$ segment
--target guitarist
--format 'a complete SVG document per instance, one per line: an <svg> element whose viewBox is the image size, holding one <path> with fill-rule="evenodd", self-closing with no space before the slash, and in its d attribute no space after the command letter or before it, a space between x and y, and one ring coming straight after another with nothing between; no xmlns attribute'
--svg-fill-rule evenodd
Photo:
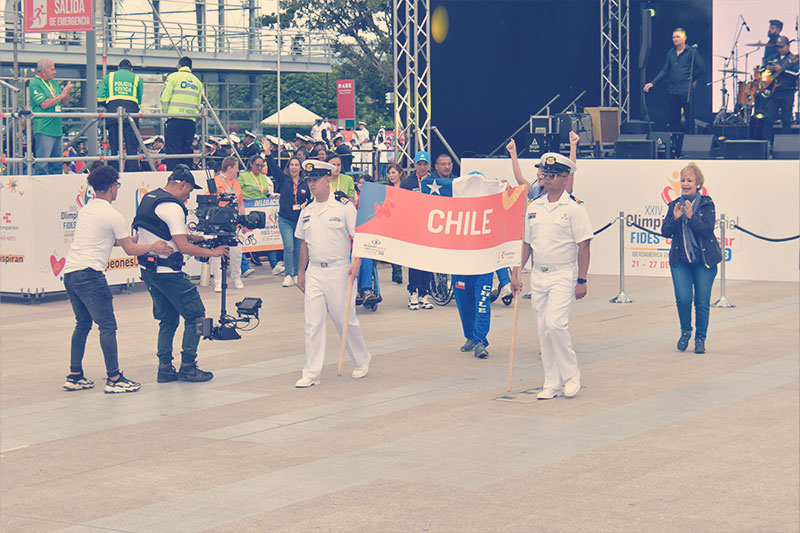
<svg viewBox="0 0 800 533"><path fill-rule="evenodd" d="M768 139L772 142L774 135L774 123L779 117L782 124L782 133L789 133L791 125L792 111L798 80L798 57L790 52L788 38L784 36L779 36L776 42L778 52L767 59L766 68L772 72L774 80L767 90L770 94L766 103L765 124L768 129Z"/></svg>

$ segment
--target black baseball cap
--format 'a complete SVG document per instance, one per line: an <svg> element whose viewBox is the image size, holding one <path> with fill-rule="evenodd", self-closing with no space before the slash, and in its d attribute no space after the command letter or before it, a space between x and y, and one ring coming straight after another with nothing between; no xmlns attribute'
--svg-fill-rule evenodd
<svg viewBox="0 0 800 533"><path fill-rule="evenodd" d="M195 179L191 171L187 165L183 164L177 164L172 173L167 180L172 181L184 181L188 183L192 184L194 189L199 189L203 188L196 184Z"/></svg>

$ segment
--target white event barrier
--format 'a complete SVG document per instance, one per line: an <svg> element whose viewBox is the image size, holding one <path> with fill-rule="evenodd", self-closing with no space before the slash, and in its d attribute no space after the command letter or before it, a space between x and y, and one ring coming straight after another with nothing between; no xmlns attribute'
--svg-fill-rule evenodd
<svg viewBox="0 0 800 533"><path fill-rule="evenodd" d="M706 160L697 162L705 177L705 191L715 202L717 217L724 213L727 217L725 252L727 279L798 282L798 256L800 241L768 242L743 233L733 228L735 224L766 237L786 237L796 235L800 226L800 163L796 161L737 161ZM668 252L669 244L666 239L635 228L630 224L635 223L659 233L668 202L679 195L679 170L690 162L686 160L590 160L580 159L575 179L574 196L585 202L594 228L599 229L623 211L626 217L625 275L648 276L669 276ZM613 226L595 237L592 243L590 273L615 275L619 273L619 229ZM462 175L477 170L488 176L513 181L510 159L462 159ZM521 159L522 172L530 180L536 175L535 160Z"/></svg>
<svg viewBox="0 0 800 533"><path fill-rule="evenodd" d="M8 176L0 178L0 292L21 294L64 291L62 272L74 232L78 212L94 195L86 180L87 174L69 174L53 176ZM169 172L142 172L121 174L122 187L113 205L128 222L132 221L141 197L149 191L165 185ZM267 228L246 233L244 251L282 249L277 223L278 198L265 199L247 202L246 209L264 210L267 215ZM127 256L120 247L115 247L110 258L106 275L110 285L120 285L136 282L141 278L136 257ZM199 275L201 263L191 258L183 270L191 275ZM205 184L206 176L204 172L195 172L197 184ZM194 194L188 204L190 211L196 205Z"/></svg>

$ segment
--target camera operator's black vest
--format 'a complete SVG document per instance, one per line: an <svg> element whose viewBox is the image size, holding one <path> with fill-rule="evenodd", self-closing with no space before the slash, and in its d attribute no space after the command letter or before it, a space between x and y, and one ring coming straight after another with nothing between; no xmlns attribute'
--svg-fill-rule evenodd
<svg viewBox="0 0 800 533"><path fill-rule="evenodd" d="M184 213L184 217L188 215L188 211L185 205L176 198L175 196L161 188L159 188L147 193L142 199L131 226L135 229L143 228L149 231L165 241L171 240L171 235L168 225L156 215L155 211L158 205L167 202L175 203L181 207Z"/></svg>

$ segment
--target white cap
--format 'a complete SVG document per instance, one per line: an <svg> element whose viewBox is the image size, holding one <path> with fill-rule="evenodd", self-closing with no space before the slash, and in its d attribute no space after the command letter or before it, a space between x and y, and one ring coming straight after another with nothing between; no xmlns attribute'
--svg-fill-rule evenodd
<svg viewBox="0 0 800 533"><path fill-rule="evenodd" d="M305 178L317 178L331 175L335 169L334 165L329 163L313 159L307 159L302 163L302 168L305 173Z"/></svg>
<svg viewBox="0 0 800 533"><path fill-rule="evenodd" d="M230 140L234 142L234 143L238 143L241 142L241 138L234 133L231 133L229 136Z"/></svg>
<svg viewBox="0 0 800 533"><path fill-rule="evenodd" d="M541 156L539 163L535 165L538 168L542 168L543 170L547 170L559 172L574 172L576 169L576 164L566 156L558 153L546 153Z"/></svg>

